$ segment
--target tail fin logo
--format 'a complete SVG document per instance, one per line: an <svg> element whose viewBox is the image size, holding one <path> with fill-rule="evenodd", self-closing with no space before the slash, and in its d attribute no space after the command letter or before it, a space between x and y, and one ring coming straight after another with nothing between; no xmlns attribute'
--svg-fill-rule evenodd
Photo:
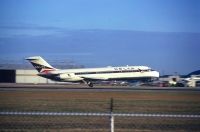
<svg viewBox="0 0 200 132"><path fill-rule="evenodd" d="M32 64L38 72L41 72L43 68L44 69L48 69L52 70L54 69L43 65L37 64L32 62Z"/></svg>

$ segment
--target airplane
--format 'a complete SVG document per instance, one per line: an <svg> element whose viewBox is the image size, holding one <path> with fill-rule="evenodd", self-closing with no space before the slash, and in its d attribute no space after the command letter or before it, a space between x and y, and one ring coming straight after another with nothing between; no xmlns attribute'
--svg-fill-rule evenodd
<svg viewBox="0 0 200 132"><path fill-rule="evenodd" d="M154 78L158 78L159 76L159 72L151 69L150 67L144 66L128 66L114 67L108 66L110 67L96 68L91 68L71 69L57 69L52 66L45 61L42 57L38 56L32 56L34 57L30 57L26 58L35 68L38 72L38 74L37 75L42 77L56 81L65 82L73 82L84 83L88 85L89 87L93 87L93 83L96 81L110 81L114 80L119 81L127 81L144 80L148 80Z"/></svg>

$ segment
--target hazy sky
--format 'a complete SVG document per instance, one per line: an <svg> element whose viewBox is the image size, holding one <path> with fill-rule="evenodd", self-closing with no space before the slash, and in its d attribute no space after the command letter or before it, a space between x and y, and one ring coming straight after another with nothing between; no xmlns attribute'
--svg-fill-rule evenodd
<svg viewBox="0 0 200 132"><path fill-rule="evenodd" d="M70 58L77 62L90 67L94 66L121 65L147 65L159 70L160 72L171 73L175 72L186 73L200 68L200 63L199 59L200 53L200 0L0 0L0 59L8 57L22 58L31 55L42 55L50 60L53 55L57 58Z"/></svg>

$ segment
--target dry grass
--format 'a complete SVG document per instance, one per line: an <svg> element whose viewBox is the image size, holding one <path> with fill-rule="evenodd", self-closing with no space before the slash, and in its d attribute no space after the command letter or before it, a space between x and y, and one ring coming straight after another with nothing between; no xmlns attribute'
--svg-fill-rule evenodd
<svg viewBox="0 0 200 132"><path fill-rule="evenodd" d="M114 112L140 112L144 113L148 112L155 113L159 112L162 113L180 113L200 114L200 93L190 92L171 92L167 93L163 92L107 92L45 92L36 91L32 92L0 92L0 109L4 111L8 110L11 111L59 111L94 112L109 112L110 102L110 98L114 98Z"/></svg>
<svg viewBox="0 0 200 132"><path fill-rule="evenodd" d="M132 113L130 112L145 113L163 113L176 114L174 113L183 114L200 114L200 93L190 92L141 92L137 91L133 92L62 92L57 91L55 92L51 91L47 92L42 91L26 92L22 92L18 91L14 92L8 92L0 92L0 111L55 111L59 112L63 111L70 112L109 112L110 98L114 98L114 112L125 112ZM63 117L54 117L28 116L24 117L18 116L0 116L0 130L11 131L15 130L24 131L63 131L80 132L84 131L88 132L92 131L109 131L109 117L79 117L75 116ZM115 123L116 131L163 131L200 131L200 119L195 119L161 118L125 117L116 117Z"/></svg>

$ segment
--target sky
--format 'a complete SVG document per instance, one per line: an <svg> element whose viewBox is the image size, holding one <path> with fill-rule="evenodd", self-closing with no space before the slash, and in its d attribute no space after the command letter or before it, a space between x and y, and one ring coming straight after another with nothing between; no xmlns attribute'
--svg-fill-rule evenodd
<svg viewBox="0 0 200 132"><path fill-rule="evenodd" d="M85 67L117 66L124 65L147 65L159 71L163 74L173 74L177 72L181 74L185 74L200 69L200 63L199 59L200 53L198 49L200 49L200 0L58 0L0 0L0 57L1 63L9 63L17 60L21 61L28 56L36 55L40 55L49 60L61 61L66 60L71 60L78 64L85 65Z"/></svg>

